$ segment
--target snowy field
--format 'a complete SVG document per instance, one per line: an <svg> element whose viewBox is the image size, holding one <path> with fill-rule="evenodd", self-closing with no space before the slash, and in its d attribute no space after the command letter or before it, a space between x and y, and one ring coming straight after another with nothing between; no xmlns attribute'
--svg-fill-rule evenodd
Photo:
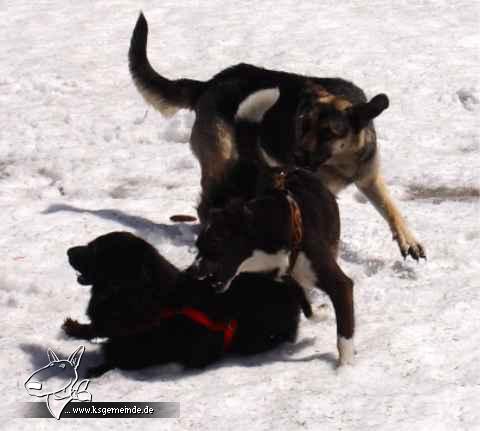
<svg viewBox="0 0 480 431"><path fill-rule="evenodd" d="M475 1L278 1L164 0L160 2L113 0L106 2L4 0L0 5L2 59L0 65L0 353L0 386L3 392L1 430L76 429L217 430L480 430L480 207L478 198L480 167L479 4ZM325 322L302 322L298 344L247 359L225 361L200 373L184 373L175 365L136 372L112 371L89 384L94 401L177 401L181 403L180 419L87 419L7 419L14 403L33 400L22 386L32 371L46 363L46 348L51 347L64 358L80 344L61 335L59 328L66 315L83 320L89 292L79 286L66 258L66 250L112 230L128 230L152 242L164 255L183 268L192 261L193 227L173 225L168 217L175 213L193 214L199 189L199 168L187 145L194 114L183 111L167 121L144 103L131 82L126 59L130 36L141 7L150 23L149 56L155 68L167 76L206 79L223 68L241 61L278 69L320 76L339 76L356 82L370 96L385 91L392 104L376 121L385 175L391 191L420 241L427 247L428 262L403 261L384 221L352 188L339 197L343 227L340 265L355 280L357 365L340 370L335 367L336 348L335 323L331 308ZM98 346L87 343L82 367L99 361Z"/></svg>

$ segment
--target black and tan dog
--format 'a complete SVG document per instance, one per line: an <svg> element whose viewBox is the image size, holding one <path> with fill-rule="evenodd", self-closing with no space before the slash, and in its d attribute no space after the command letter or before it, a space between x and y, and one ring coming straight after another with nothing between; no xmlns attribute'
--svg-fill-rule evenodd
<svg viewBox="0 0 480 431"><path fill-rule="evenodd" d="M311 309L302 289L291 280L277 282L267 275L247 274L237 279L227 293L221 295L216 293L208 280L200 281L185 272L181 272L160 255L155 248L142 239L126 232L113 232L99 237L87 245L68 249L69 262L78 273L78 282L82 285L91 286L91 297L86 312L92 323L82 324L69 318L64 323L63 330L72 337L90 340L97 337L108 337L102 345L105 360L101 365L89 370L90 376L98 376L112 368L133 369L170 362L178 362L188 368L203 367L219 359L226 354L246 355L262 352L275 347L284 342L292 342L296 339L300 310L310 317Z"/></svg>
<svg viewBox="0 0 480 431"><path fill-rule="evenodd" d="M317 171L330 190L336 194L349 185L354 183L387 221L404 257L410 254L415 260L425 256L424 249L408 228L404 219L391 198L381 175L375 130L372 120L388 107L388 98L381 93L368 102L363 91L352 83L338 78L318 78L265 69L246 64L241 64L225 69L206 82L189 79L170 80L157 73L151 66L147 58L146 49L148 29L146 20L141 13L133 33L129 53L130 70L135 83L145 100L166 116L172 115L179 109L195 110L196 117L191 136L191 147L201 166L201 182L203 192L221 178L228 161L237 157L239 150L234 138L234 116L242 100L260 89L278 87L281 93L277 104L266 114L261 126L261 137L266 153L272 158L285 165L294 164ZM199 213L204 222L204 214Z"/></svg>

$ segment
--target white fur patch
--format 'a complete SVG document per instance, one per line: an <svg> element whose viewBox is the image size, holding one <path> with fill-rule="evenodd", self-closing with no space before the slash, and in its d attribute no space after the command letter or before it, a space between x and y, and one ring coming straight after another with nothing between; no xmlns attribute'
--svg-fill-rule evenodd
<svg viewBox="0 0 480 431"><path fill-rule="evenodd" d="M254 250L251 256L244 260L239 266L234 276L228 280L221 292L225 292L229 287L234 278L241 273L246 272L265 272L277 270L279 271L278 278L285 274L289 263L289 253L285 250L281 250L274 254L270 254L260 250Z"/></svg>
<svg viewBox="0 0 480 431"><path fill-rule="evenodd" d="M289 253L285 250L281 250L274 254L270 254L260 250L254 250L251 256L243 261L237 269L236 275L243 272L263 272L272 271L278 269L279 271L279 276L283 275L288 267L289 261Z"/></svg>
<svg viewBox="0 0 480 431"><path fill-rule="evenodd" d="M353 365L354 361L354 347L353 338L348 339L341 336L339 336L337 340L337 346L339 354L339 366L346 365Z"/></svg>
<svg viewBox="0 0 480 431"><path fill-rule="evenodd" d="M164 98L160 95L146 88L140 81L141 80L133 79L137 89L140 93L146 102L152 106L161 113L164 117L169 118L176 114L180 108L169 102Z"/></svg>
<svg viewBox="0 0 480 431"><path fill-rule="evenodd" d="M265 113L276 103L280 96L280 92L278 88L271 89L265 89L257 91L251 94L242 101L239 106L236 114L235 119L245 120L257 123L261 122Z"/></svg>
<svg viewBox="0 0 480 431"><path fill-rule="evenodd" d="M313 267L310 261L307 257L304 252L300 252L298 256L294 267L292 273L292 275L297 282L304 288L311 288L316 287L317 283L317 277L313 269Z"/></svg>

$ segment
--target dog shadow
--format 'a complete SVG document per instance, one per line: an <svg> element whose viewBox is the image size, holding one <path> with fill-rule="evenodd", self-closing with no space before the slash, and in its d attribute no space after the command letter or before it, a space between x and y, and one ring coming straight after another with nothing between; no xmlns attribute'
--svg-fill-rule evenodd
<svg viewBox="0 0 480 431"><path fill-rule="evenodd" d="M31 372L32 372L45 366L48 362L47 349L52 348L60 359L66 359L70 356L72 348L68 352L64 352L56 346L50 345L42 345L31 343L21 343L19 347L25 353L29 356L31 367ZM86 349L81 358L77 371L80 379L86 376L88 369L100 363L103 357L99 349L89 351L88 348L89 343L86 341L78 341L78 346L82 345L86 347ZM24 377L27 379L28 375Z"/></svg>
<svg viewBox="0 0 480 431"><path fill-rule="evenodd" d="M301 362L308 362L317 360L325 362L335 370L337 363L335 355L331 353L315 354L302 357L294 357L292 356L315 344L315 338L311 338L306 338L294 344L285 344L267 352L246 356L227 356L219 361L202 369L194 370L186 370L177 364L170 364L153 366L139 370L132 371L120 370L121 374L130 379L141 381L174 381L203 374L208 372L227 367L239 367L252 368L271 363L282 362L292 362L296 363Z"/></svg>
<svg viewBox="0 0 480 431"><path fill-rule="evenodd" d="M344 260L350 263L361 265L364 269L365 274L369 277L371 277L375 275L386 268L387 268L387 262L381 259L375 258L370 258L367 256L363 256L358 252L353 249L345 242L341 241L340 244L340 257ZM396 261L388 267L398 278L412 280L416 280L418 277L415 269L406 261Z"/></svg>
<svg viewBox="0 0 480 431"><path fill-rule="evenodd" d="M239 366L249 368L277 362L290 362L295 363L319 360L325 362L335 369L337 364L335 355L331 353L314 354L302 357L293 357L305 349L311 347L315 344L315 337L310 337L293 344L285 344L267 352L248 356L227 356L219 361L203 369L193 370L186 370L181 366L174 363L152 366L137 370L124 370L116 369L123 377L139 381L174 381L199 375L207 372L226 367ZM79 342L79 346L83 344L86 348L78 368L79 379L86 377L89 368L95 367L103 362L103 357L101 350L97 348L90 350L91 342ZM47 355L47 349L52 346L48 346L31 343L22 343L19 348L29 355L32 372L44 366L48 362ZM64 352L54 345L53 349L62 360L68 358L71 352Z"/></svg>
<svg viewBox="0 0 480 431"><path fill-rule="evenodd" d="M174 245L181 246L192 246L200 229L200 224L183 224L185 223L170 225L166 224L156 223L144 217L128 214L120 210L112 209L91 210L64 204L54 204L45 209L41 214L52 214L58 212L69 212L85 214L90 214L108 220L113 221L135 231L135 233L144 238L154 236L160 239L168 238Z"/></svg>

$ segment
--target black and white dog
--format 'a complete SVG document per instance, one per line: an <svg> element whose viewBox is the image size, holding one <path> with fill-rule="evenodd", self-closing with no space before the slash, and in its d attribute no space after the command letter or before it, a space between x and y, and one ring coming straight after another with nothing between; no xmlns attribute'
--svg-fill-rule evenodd
<svg viewBox="0 0 480 431"><path fill-rule="evenodd" d="M224 176L223 185L211 189L203 204L208 212L207 224L203 226L196 242L198 256L189 270L190 274L201 279L209 279L218 290L227 291L238 275L245 273L269 273L276 277L290 277L304 288L315 287L327 293L335 309L337 324L339 364L353 364L354 309L353 304L353 282L341 269L336 262L340 231L339 211L335 197L325 186L322 180L311 172L298 168L290 169L262 164L260 159L257 163L242 160L229 168ZM243 147L251 144L257 147L258 125L264 114L278 99L278 90L260 90L242 102L237 113L237 143ZM267 162L272 161L264 155Z"/></svg>

